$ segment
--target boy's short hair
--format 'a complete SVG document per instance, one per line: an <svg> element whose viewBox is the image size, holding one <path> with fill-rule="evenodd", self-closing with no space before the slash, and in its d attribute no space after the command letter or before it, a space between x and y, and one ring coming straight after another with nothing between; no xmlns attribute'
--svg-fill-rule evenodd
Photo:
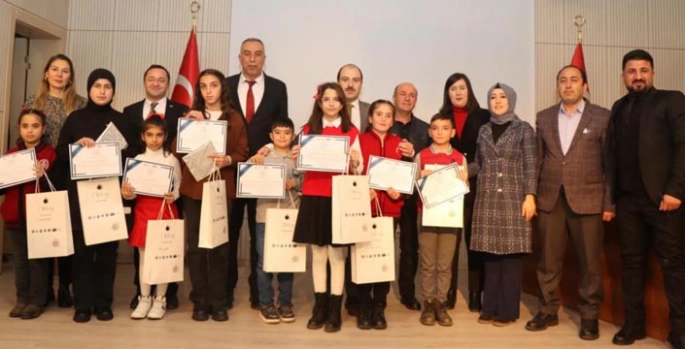
<svg viewBox="0 0 685 349"><path fill-rule="evenodd" d="M455 128L455 125L453 117L450 115L446 115L439 113L437 114L436 114L431 118L430 123L431 124L435 121L442 120L449 121L452 128Z"/></svg>
<svg viewBox="0 0 685 349"><path fill-rule="evenodd" d="M290 130L294 131L294 125L293 121L289 118L282 119L281 117L281 119L277 119L272 123L271 127L271 131L278 127L282 127L292 129Z"/></svg>

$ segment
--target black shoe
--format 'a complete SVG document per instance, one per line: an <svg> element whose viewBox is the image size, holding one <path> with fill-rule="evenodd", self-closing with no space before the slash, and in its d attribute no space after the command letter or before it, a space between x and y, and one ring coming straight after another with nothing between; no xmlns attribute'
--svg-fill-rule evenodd
<svg viewBox="0 0 685 349"><path fill-rule="evenodd" d="M444 304L446 308L451 310L455 308L456 302L456 290L454 289L450 289L447 294L447 298Z"/></svg>
<svg viewBox="0 0 685 349"><path fill-rule="evenodd" d="M179 306L179 300L177 295L175 294L167 296L166 297L166 309L169 310L177 309Z"/></svg>
<svg viewBox="0 0 685 349"><path fill-rule="evenodd" d="M73 305L73 300L69 289L69 285L67 284L60 284L59 288L58 289L58 307L63 308L71 308Z"/></svg>
<svg viewBox="0 0 685 349"><path fill-rule="evenodd" d="M313 315L309 320L307 324L307 328L313 330L322 328L325 324L328 317L328 299L326 293L315 293L315 304L313 310Z"/></svg>
<svg viewBox="0 0 685 349"><path fill-rule="evenodd" d="M387 328L387 322L384 313L385 306L386 305L378 303L374 309L373 318L373 328L378 330L382 330Z"/></svg>
<svg viewBox="0 0 685 349"><path fill-rule="evenodd" d="M373 311L370 309L363 308L360 312L359 316L357 318L357 328L361 329L362 330L369 330L373 328Z"/></svg>
<svg viewBox="0 0 685 349"><path fill-rule="evenodd" d="M595 340L599 338L599 334L598 321L597 319L581 319L581 325L579 333L579 338L586 340Z"/></svg>
<svg viewBox="0 0 685 349"><path fill-rule="evenodd" d="M329 306L328 318L324 330L325 332L332 333L340 331L342 323L341 314L342 299L342 295L330 295Z"/></svg>
<svg viewBox="0 0 685 349"><path fill-rule="evenodd" d="M356 317L360 315L360 308L358 303L356 302L348 302L345 304L345 308L350 316Z"/></svg>
<svg viewBox="0 0 685 349"><path fill-rule="evenodd" d="M672 345L674 349L685 349L685 335L681 334L679 335L677 334L673 331L672 330L668 337L667 341Z"/></svg>
<svg viewBox="0 0 685 349"><path fill-rule="evenodd" d="M225 303L226 308L229 310L233 309L234 303L234 299L232 295L232 294L228 296Z"/></svg>
<svg viewBox="0 0 685 349"><path fill-rule="evenodd" d="M209 320L209 314L206 309L202 308L198 308L196 307L193 311L192 315L192 319L196 321L205 321Z"/></svg>
<svg viewBox="0 0 685 349"><path fill-rule="evenodd" d="M250 305L251 309L256 310L261 310L261 307L258 301L250 301Z"/></svg>
<svg viewBox="0 0 685 349"><path fill-rule="evenodd" d="M529 331L541 331L546 330L550 326L554 326L558 325L558 315L556 314L552 315L539 312L534 318L527 322L525 328Z"/></svg>
<svg viewBox="0 0 685 349"><path fill-rule="evenodd" d="M102 321L108 321L112 320L114 316L111 308L104 308L100 309L96 309L96 312L95 310L97 320Z"/></svg>
<svg viewBox="0 0 685 349"><path fill-rule="evenodd" d="M641 327L639 328L634 326L626 325L619 332L615 334L611 342L616 345L629 345L633 344L636 340L645 339L646 335L645 329Z"/></svg>
<svg viewBox="0 0 685 349"><path fill-rule="evenodd" d="M137 295L134 295L129 304L130 309L136 309L138 305L140 294L135 294Z"/></svg>
<svg viewBox="0 0 685 349"><path fill-rule="evenodd" d="M481 292L479 291L477 292L469 292L469 299L468 308L470 312L474 312L477 313L481 311L482 309Z"/></svg>
<svg viewBox="0 0 685 349"><path fill-rule="evenodd" d="M420 311L421 309L421 303L415 298L410 299L406 299L402 298L400 301L407 309L416 311Z"/></svg>
<svg viewBox="0 0 685 349"><path fill-rule="evenodd" d="M228 315L227 310L223 309L215 311L212 311L211 316L212 320L219 322L223 322L228 320L229 319Z"/></svg>
<svg viewBox="0 0 685 349"><path fill-rule="evenodd" d="M90 309L77 309L74 314L73 321L79 323L85 323L90 321L91 319L91 314L92 314Z"/></svg>
<svg viewBox="0 0 685 349"><path fill-rule="evenodd" d="M492 324L494 321L496 317L494 313L488 312L482 312L479 317L477 321L478 323L483 324Z"/></svg>

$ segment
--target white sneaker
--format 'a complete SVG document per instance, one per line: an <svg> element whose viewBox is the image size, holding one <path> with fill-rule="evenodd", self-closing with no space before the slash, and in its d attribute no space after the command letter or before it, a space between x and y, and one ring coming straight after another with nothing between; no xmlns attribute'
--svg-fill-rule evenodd
<svg viewBox="0 0 685 349"><path fill-rule="evenodd" d="M151 308L146 317L150 320L158 320L163 318L165 314L166 310L166 298L163 296L157 296L154 300Z"/></svg>
<svg viewBox="0 0 685 349"><path fill-rule="evenodd" d="M143 297L145 296L138 296L138 304L135 310L132 312L130 317L133 319L138 320L146 318L149 312L152 305L152 298L149 296Z"/></svg>

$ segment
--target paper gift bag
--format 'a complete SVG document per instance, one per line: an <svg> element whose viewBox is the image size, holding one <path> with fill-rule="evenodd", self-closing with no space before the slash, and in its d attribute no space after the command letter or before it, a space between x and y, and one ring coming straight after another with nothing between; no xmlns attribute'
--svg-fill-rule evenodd
<svg viewBox="0 0 685 349"><path fill-rule="evenodd" d="M211 249L219 246L229 241L228 230L228 213L227 206L226 185L224 180L218 179L218 171L211 173L209 180L203 184L203 189L200 222L199 242L198 247Z"/></svg>
<svg viewBox="0 0 685 349"><path fill-rule="evenodd" d="M464 196L444 202L428 209L426 206L422 206L422 226L441 227L460 228L464 227L463 219L464 203Z"/></svg>
<svg viewBox="0 0 685 349"><path fill-rule="evenodd" d="M377 217L372 219L370 232L368 233L371 239L370 241L357 243L351 247L351 278L354 283L359 284L394 281L395 277L395 257L394 234L394 225L392 217Z"/></svg>
<svg viewBox="0 0 685 349"><path fill-rule="evenodd" d="M370 240L371 214L370 197L368 181L368 176L352 175L339 175L332 178L332 242L335 244L348 244Z"/></svg>
<svg viewBox="0 0 685 349"><path fill-rule="evenodd" d="M29 259L61 257L68 256L74 254L74 248L68 195L67 191L54 191L54 187L48 182L53 192L26 194L27 239ZM40 188L37 184L36 188Z"/></svg>
<svg viewBox="0 0 685 349"><path fill-rule="evenodd" d="M174 219L162 220L162 215L160 214L157 220L150 220L147 225L145 250L141 273L143 282L154 285L155 284L184 281L184 253L185 249L184 228L184 221L179 219ZM162 210L163 208L169 204L163 203Z"/></svg>
<svg viewBox="0 0 685 349"><path fill-rule="evenodd" d="M127 239L128 235L123 206L123 201L121 196L119 178L117 177L104 178L89 180L84 180L77 182L77 189L83 230L85 243L87 246L120 240Z"/></svg>
<svg viewBox="0 0 685 349"><path fill-rule="evenodd" d="M290 209L270 208L266 210L266 222L264 244L263 268L265 272L306 272L306 244L293 243L293 237L298 213L298 209Z"/></svg>

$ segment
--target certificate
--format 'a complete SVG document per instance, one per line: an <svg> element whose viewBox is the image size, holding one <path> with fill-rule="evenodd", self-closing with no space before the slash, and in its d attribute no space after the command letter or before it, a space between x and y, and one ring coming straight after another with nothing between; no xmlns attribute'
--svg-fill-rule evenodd
<svg viewBox="0 0 685 349"><path fill-rule="evenodd" d="M424 206L429 208L450 200L464 195L469 192L468 186L460 177L460 172L456 163L447 166L433 165L428 165L424 168L436 171L429 175L416 181L418 187L420 196Z"/></svg>
<svg viewBox="0 0 685 349"><path fill-rule="evenodd" d="M286 167L284 164L269 164L261 165L242 162L238 163L237 188L237 197L242 198L265 198L280 199L285 197Z"/></svg>
<svg viewBox="0 0 685 349"><path fill-rule="evenodd" d="M413 192L417 166L416 163L392 159L371 155L369 158L369 167L367 173L369 177L369 187L373 189L384 190L391 188L400 193L411 195Z"/></svg>
<svg viewBox="0 0 685 349"><path fill-rule="evenodd" d="M144 161L130 158L127 158L123 179L124 182L128 182L134 189L134 193L144 195L156 197L164 197L164 195L171 192L173 184L173 178L174 170L173 166Z"/></svg>
<svg viewBox="0 0 685 349"><path fill-rule="evenodd" d="M208 142L212 143L218 154L225 154L227 131L227 121L223 120L198 120L186 118L178 118L177 149L177 153L189 153Z"/></svg>
<svg viewBox="0 0 685 349"><path fill-rule="evenodd" d="M115 142L98 143L93 147L86 147L76 144L70 144L69 148L71 179L82 179L121 176L122 172L121 165L121 156L119 144Z"/></svg>
<svg viewBox="0 0 685 349"><path fill-rule="evenodd" d="M297 165L297 169L301 171L310 171L327 172L346 173L348 169L348 156L347 151L349 147L349 138L345 136L336 136L308 135L300 134L299 139L300 150L298 156Z"/></svg>
<svg viewBox="0 0 685 349"><path fill-rule="evenodd" d="M119 144L120 149L125 149L129 146L124 137L118 129L113 122L110 122L102 133L95 142L100 143L115 142Z"/></svg>
<svg viewBox="0 0 685 349"><path fill-rule="evenodd" d="M37 179L34 169L36 165L36 155L34 147L5 155L0 158L0 189L2 189L24 183L34 181Z"/></svg>

